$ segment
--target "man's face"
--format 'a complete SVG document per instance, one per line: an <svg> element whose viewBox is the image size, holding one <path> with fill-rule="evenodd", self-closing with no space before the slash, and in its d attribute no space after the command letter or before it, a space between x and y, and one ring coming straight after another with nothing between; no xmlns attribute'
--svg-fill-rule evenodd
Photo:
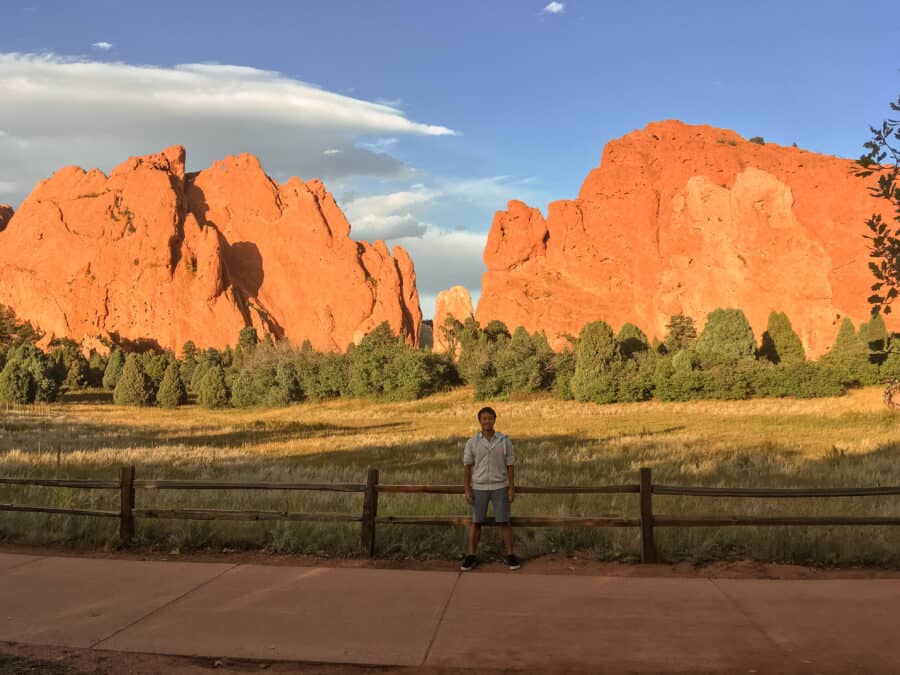
<svg viewBox="0 0 900 675"><path fill-rule="evenodd" d="M483 433L489 433L494 431L495 416L488 413L483 413L479 416L479 420L481 427Z"/></svg>

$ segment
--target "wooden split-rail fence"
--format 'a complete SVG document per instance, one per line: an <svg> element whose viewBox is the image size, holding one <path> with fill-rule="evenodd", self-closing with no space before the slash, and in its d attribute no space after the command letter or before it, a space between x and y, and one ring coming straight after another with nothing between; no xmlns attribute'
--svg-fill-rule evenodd
<svg viewBox="0 0 900 675"><path fill-rule="evenodd" d="M360 522L361 552L374 558L377 527L391 525L464 525L470 523L470 516L378 516L379 494L391 493L463 494L462 485L417 485L379 484L379 469L369 468L366 483L304 483L136 479L135 466L121 467L119 480L83 480L0 477L0 485L38 486L60 488L117 490L121 494L119 511L64 508L36 505L0 503L0 511L45 513L95 517L118 518L120 545L129 546L134 538L136 519L332 522ZM513 517L511 523L518 527L631 527L641 529L642 563L658 562L653 530L660 527L779 526L900 526L900 517L706 516L681 517L654 513L653 495L759 499L900 496L900 487L826 488L724 488L671 486L652 483L651 468L641 468L638 483L624 485L516 487L516 494L637 494L639 498L639 517ZM208 509L148 509L136 507L136 490L231 490L306 491L364 493L362 513L305 513Z"/></svg>

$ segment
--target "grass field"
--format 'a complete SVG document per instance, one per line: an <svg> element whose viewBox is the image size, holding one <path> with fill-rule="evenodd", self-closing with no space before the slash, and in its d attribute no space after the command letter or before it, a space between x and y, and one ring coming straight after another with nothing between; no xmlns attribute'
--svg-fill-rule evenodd
<svg viewBox="0 0 900 675"><path fill-rule="evenodd" d="M460 483L463 441L477 429L471 390L463 389L415 402L384 404L348 400L302 404L283 409L211 411L191 406L177 410L120 408L110 405L101 391L69 395L62 404L0 410L0 475L115 479L121 465L136 464L138 478L364 482L367 467L379 467L382 483ZM865 388L834 399L593 405L539 398L493 404L499 414L497 428L513 437L518 457L519 485L606 484L636 482L639 467L651 467L657 483L738 487L822 487L900 485L900 416L883 408L880 388ZM870 527L657 529L657 543L663 559L700 561L734 557L817 564L900 564L900 529ZM165 550L249 548L343 556L358 554L358 526L352 525L139 520L137 535L142 546ZM900 515L900 497L812 500L739 500L655 497L656 515L768 514L773 515ZM155 491L137 491L138 508L196 507L271 510L360 512L362 494ZM66 543L76 546L115 546L117 522L79 517L0 513L0 539L20 543ZM521 529L517 534L520 550L526 557L552 551L581 551L601 559L636 560L640 554L637 530ZM461 553L463 528L383 526L378 531L378 556L451 557ZM638 515L637 495L593 496L520 495L513 508L516 515ZM0 486L0 501L117 509L118 495L113 492ZM382 495L379 514L463 514L467 510L461 496ZM487 536L487 552L498 550L497 536Z"/></svg>

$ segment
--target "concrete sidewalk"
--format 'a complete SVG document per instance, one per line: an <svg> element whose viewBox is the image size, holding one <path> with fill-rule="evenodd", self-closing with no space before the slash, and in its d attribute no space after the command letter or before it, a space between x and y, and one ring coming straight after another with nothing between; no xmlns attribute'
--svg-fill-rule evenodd
<svg viewBox="0 0 900 675"><path fill-rule="evenodd" d="M900 579L804 581L566 576L513 573L464 573L134 561L0 554L0 641L174 655L418 667L648 673L900 673Z"/></svg>

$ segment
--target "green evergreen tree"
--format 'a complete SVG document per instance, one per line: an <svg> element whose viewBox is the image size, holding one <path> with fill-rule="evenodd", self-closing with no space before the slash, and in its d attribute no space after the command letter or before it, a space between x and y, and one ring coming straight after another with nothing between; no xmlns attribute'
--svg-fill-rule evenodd
<svg viewBox="0 0 900 675"><path fill-rule="evenodd" d="M10 355L0 375L0 403L13 403L24 404L33 403L35 399L36 385L31 371L23 360Z"/></svg>
<svg viewBox="0 0 900 675"><path fill-rule="evenodd" d="M235 407L240 408L253 407L261 404L265 392L258 391L255 385L254 377L249 369L244 369L233 374L229 382L231 394L231 404Z"/></svg>
<svg viewBox="0 0 900 675"><path fill-rule="evenodd" d="M192 392L198 393L200 389L202 380L210 368L216 365L222 366L222 359L221 354L217 350L210 348L201 353L192 374L190 381L190 388Z"/></svg>
<svg viewBox="0 0 900 675"><path fill-rule="evenodd" d="M890 342L890 334L880 313L874 316L867 322L861 323L858 333L860 339L868 353L868 361L872 365L870 378L874 384L878 379L878 375L874 371L880 367L887 359Z"/></svg>
<svg viewBox="0 0 900 675"><path fill-rule="evenodd" d="M161 353L152 350L143 353L141 356L141 362L142 368L153 384L154 390L158 389L168 367L175 359L171 352Z"/></svg>
<svg viewBox="0 0 900 675"><path fill-rule="evenodd" d="M173 361L167 367L156 395L156 400L159 405L166 408L175 408L187 403L187 395L186 388L180 374L179 368L177 363Z"/></svg>
<svg viewBox="0 0 900 675"><path fill-rule="evenodd" d="M517 327L510 339L503 341L502 347L494 353L494 367L498 382L495 388L500 396L516 393L530 393L549 388L552 383L552 370L553 352L544 336L537 333L530 335L524 327Z"/></svg>
<svg viewBox="0 0 900 675"><path fill-rule="evenodd" d="M755 359L756 341L751 328L743 312L738 309L716 309L708 315L706 325L703 331L691 348L698 358L700 366L704 369L718 366L732 367L744 359Z"/></svg>
<svg viewBox="0 0 900 675"><path fill-rule="evenodd" d="M620 330L616 338L621 356L626 359L630 358L636 354L649 351L650 347L648 339L645 333L639 328L633 324L629 323L625 323Z"/></svg>
<svg viewBox="0 0 900 675"><path fill-rule="evenodd" d="M760 357L764 358L776 365L782 363L786 365L791 365L805 361L805 352L800 338L793 329L790 321L785 313L777 312L771 312L768 319L766 331L763 333L761 346L759 351Z"/></svg>
<svg viewBox="0 0 900 675"><path fill-rule="evenodd" d="M127 356L124 366L113 393L113 402L118 405L143 406L151 404L154 399L155 391L151 380L143 370L140 357L133 353Z"/></svg>
<svg viewBox="0 0 900 675"><path fill-rule="evenodd" d="M102 355L96 352L92 351L88 361L89 365L87 377L88 381L88 386L95 387L99 387L103 386L103 379L107 364L107 359Z"/></svg>
<svg viewBox="0 0 900 675"><path fill-rule="evenodd" d="M552 368L554 375L552 389L555 397L564 400L571 400L575 397L571 389L571 381L575 371L577 361L575 350L575 346L573 343L572 348L561 351L554 355Z"/></svg>
<svg viewBox="0 0 900 675"><path fill-rule="evenodd" d="M274 380L266 395L266 405L278 407L286 406L299 401L303 398L302 386L294 365L286 356L281 356L275 366Z"/></svg>
<svg viewBox="0 0 900 675"><path fill-rule="evenodd" d="M102 382L103 387L108 390L114 390L124 367L125 361L125 357L120 349L115 348L111 353L106 366L103 377Z"/></svg>
<svg viewBox="0 0 900 675"><path fill-rule="evenodd" d="M490 340L495 341L501 337L509 338L511 335L509 330L505 323L499 320L491 320L485 327L483 332L487 335Z"/></svg>
<svg viewBox="0 0 900 675"><path fill-rule="evenodd" d="M249 326L242 329L239 334L238 345L244 350L252 350L260 342L256 328Z"/></svg>
<svg viewBox="0 0 900 675"><path fill-rule="evenodd" d="M577 400L601 403L609 403L617 400L617 379L620 374L621 359L614 333L608 324L602 321L585 324L579 335L576 353L576 366L570 385L572 393Z"/></svg>
<svg viewBox="0 0 900 675"><path fill-rule="evenodd" d="M695 323L692 317L682 314L678 314L670 317L670 320L666 327L668 332L663 342L663 346L666 352L670 354L674 354L680 350L688 348L696 340L698 335Z"/></svg>
<svg viewBox="0 0 900 675"><path fill-rule="evenodd" d="M831 348L820 360L821 365L834 371L843 384L847 385L858 384L872 384L877 378L877 370L869 361L869 351L854 327L853 323L849 318L845 318L842 322L834 343Z"/></svg>
<svg viewBox="0 0 900 675"><path fill-rule="evenodd" d="M229 401L228 389L226 384L224 368L220 364L213 362L206 370L199 384L198 397L198 402L203 406L209 408L218 408L227 406Z"/></svg>
<svg viewBox="0 0 900 675"><path fill-rule="evenodd" d="M64 385L70 389L76 389L88 386L89 380L89 369L87 361L83 357L71 360L67 371Z"/></svg>
<svg viewBox="0 0 900 675"><path fill-rule="evenodd" d="M401 346L398 338L393 332L387 322L383 322L363 338L358 345L348 351L351 363L350 388L353 395L363 397L383 397L385 393L385 373Z"/></svg>

